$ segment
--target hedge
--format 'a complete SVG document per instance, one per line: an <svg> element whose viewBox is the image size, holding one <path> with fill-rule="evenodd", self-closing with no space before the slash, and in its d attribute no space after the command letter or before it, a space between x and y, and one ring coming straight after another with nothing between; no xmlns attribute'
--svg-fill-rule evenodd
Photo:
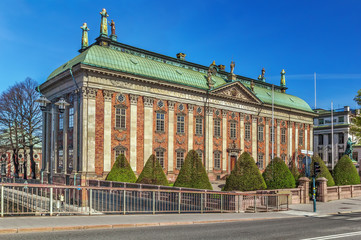
<svg viewBox="0 0 361 240"><path fill-rule="evenodd" d="M263 177L266 183L268 189L278 189L291 188L295 188L296 184L295 179L292 174L291 172L283 160L277 157L270 162L263 173Z"/></svg>
<svg viewBox="0 0 361 240"><path fill-rule="evenodd" d="M135 183L137 179L132 169L131 168L129 163L126 158L123 154L120 154L117 158L111 170L108 174L106 178L106 180L111 181L124 182Z"/></svg>
<svg viewBox="0 0 361 240"><path fill-rule="evenodd" d="M243 152L237 161L235 167L232 171L230 175L227 177L225 187L221 190L228 191L235 191L233 190L242 191L249 191L265 189L267 187L265 182L254 160L250 154L246 152Z"/></svg>
<svg viewBox="0 0 361 240"><path fill-rule="evenodd" d="M183 166L181 168L177 178L173 186L176 187L181 187L201 189L207 189L212 190L212 187L205 169L200 158L196 151L192 150L190 150L187 155L184 162Z"/></svg>
<svg viewBox="0 0 361 240"><path fill-rule="evenodd" d="M147 161L136 183L152 184L157 185L161 185L168 186L169 184L165 174L157 158L152 154Z"/></svg>

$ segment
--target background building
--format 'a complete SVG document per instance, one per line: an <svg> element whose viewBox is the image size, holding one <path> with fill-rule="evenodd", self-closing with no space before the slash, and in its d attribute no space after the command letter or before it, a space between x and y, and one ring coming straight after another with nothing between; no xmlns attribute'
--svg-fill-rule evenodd
<svg viewBox="0 0 361 240"><path fill-rule="evenodd" d="M350 128L352 117L356 115L356 110L352 109L348 106L343 107L345 108L334 109L333 116L333 160L332 157L332 146L331 111L323 109L315 109L315 111L318 115L314 120L314 152L320 156L329 168L332 168L332 161L334 161L334 165L336 165L337 161L344 155L348 138L350 138L355 142L355 138L350 132ZM355 144L353 147L353 153L352 155L354 160L360 163L361 159L361 148Z"/></svg>
<svg viewBox="0 0 361 240"><path fill-rule="evenodd" d="M88 46L87 25L83 25L82 47L79 55L56 69L40 87L41 93L54 103L63 96L70 105L64 114L57 115L55 123L55 145L54 172L58 175L80 174L86 178L105 178L119 153L125 154L134 172L139 175L146 161L152 153L156 155L170 180L174 180L180 169L188 151L193 149L198 152L211 179L221 178L232 170L239 155L244 151L249 152L254 158L261 170L266 167L272 156L279 156L287 163L295 160L297 165L302 158L301 150L313 150L313 118L315 114L306 102L299 98L286 93L285 70L281 72L281 86L274 86L266 82L264 68L257 80L234 74L235 63L231 62L231 71L226 73L224 65L216 65L214 61L209 67L186 61L185 53L179 53L176 58L163 55L117 42L114 23L112 22L112 33L108 37L107 12L103 9L100 35L92 45ZM51 116L44 113L45 128L43 153L44 166L49 173Z"/></svg>

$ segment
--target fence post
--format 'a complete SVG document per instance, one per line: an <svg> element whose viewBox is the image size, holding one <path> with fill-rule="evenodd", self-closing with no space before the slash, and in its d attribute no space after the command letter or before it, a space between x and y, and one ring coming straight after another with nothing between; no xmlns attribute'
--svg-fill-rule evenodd
<svg viewBox="0 0 361 240"><path fill-rule="evenodd" d="M256 195L254 195L254 213L256 213Z"/></svg>
<svg viewBox="0 0 361 240"><path fill-rule="evenodd" d="M50 212L50 216L52 216L53 212L53 187L51 187L50 190L50 204L49 208Z"/></svg>
<svg viewBox="0 0 361 240"><path fill-rule="evenodd" d="M126 191L124 188L123 193L123 213L125 216L126 212Z"/></svg>
<svg viewBox="0 0 361 240"><path fill-rule="evenodd" d="M221 213L223 213L223 194L221 194Z"/></svg>
<svg viewBox="0 0 361 240"><path fill-rule="evenodd" d="M204 200L203 193L201 193L201 213L203 214L204 209L203 202Z"/></svg>
<svg viewBox="0 0 361 240"><path fill-rule="evenodd" d="M289 210L289 195L287 193L287 210Z"/></svg>
<svg viewBox="0 0 361 240"><path fill-rule="evenodd" d="M268 200L269 196L268 195L264 196L266 197L266 212L268 212Z"/></svg>
<svg viewBox="0 0 361 240"><path fill-rule="evenodd" d="M179 192L178 195L178 212L180 215L181 211L181 192Z"/></svg>
<svg viewBox="0 0 361 240"><path fill-rule="evenodd" d="M276 197L277 211L279 211L279 199L280 195L277 194Z"/></svg>
<svg viewBox="0 0 361 240"><path fill-rule="evenodd" d="M236 196L238 197L237 206L237 211L235 212L240 213L240 197L241 195Z"/></svg>
<svg viewBox="0 0 361 240"><path fill-rule="evenodd" d="M1 188L1 217L4 217L4 185L2 185Z"/></svg>
<svg viewBox="0 0 361 240"><path fill-rule="evenodd" d="M89 215L92 215L92 210L91 212L92 206L92 189L89 189Z"/></svg>
<svg viewBox="0 0 361 240"><path fill-rule="evenodd" d="M153 208L153 216L155 213L155 191L151 192L153 193L153 203L152 206L153 204L152 210Z"/></svg>

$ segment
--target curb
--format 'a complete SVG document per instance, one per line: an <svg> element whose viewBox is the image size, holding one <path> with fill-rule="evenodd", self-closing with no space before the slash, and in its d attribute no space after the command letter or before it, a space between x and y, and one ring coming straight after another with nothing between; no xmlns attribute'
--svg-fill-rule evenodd
<svg viewBox="0 0 361 240"><path fill-rule="evenodd" d="M250 221L265 220L280 219L276 217L271 217L269 218L261 218L231 219L223 220L195 221L173 222L144 223L125 224L101 225L94 225L72 226L67 226L47 227L25 228L18 228L0 229L0 234L28 233L35 232L51 232L68 231L81 230L104 229L129 228L147 227L164 226L188 225L203 224L216 223L237 222ZM298 216L291 216L285 218L293 218Z"/></svg>

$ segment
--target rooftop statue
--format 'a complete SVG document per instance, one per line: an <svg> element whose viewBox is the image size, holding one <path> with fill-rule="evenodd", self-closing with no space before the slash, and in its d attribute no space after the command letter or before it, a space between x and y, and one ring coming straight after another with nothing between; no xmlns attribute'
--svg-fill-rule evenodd
<svg viewBox="0 0 361 240"><path fill-rule="evenodd" d="M116 35L115 32L115 24L113 20L110 21L112 22L108 24L111 26L111 35Z"/></svg>
<svg viewBox="0 0 361 240"><path fill-rule="evenodd" d="M353 143L351 137L349 137L346 145L345 155L347 155L351 158L349 159L352 159L353 147L354 144L356 144L356 141L354 142Z"/></svg>
<svg viewBox="0 0 361 240"><path fill-rule="evenodd" d="M88 31L91 30L87 27L87 23L82 23L84 24L80 27L82 30L82 38L81 49L83 49L88 47Z"/></svg>
<svg viewBox="0 0 361 240"><path fill-rule="evenodd" d="M232 60L230 66L231 70L230 73L233 74L234 74L235 62L233 61Z"/></svg>

